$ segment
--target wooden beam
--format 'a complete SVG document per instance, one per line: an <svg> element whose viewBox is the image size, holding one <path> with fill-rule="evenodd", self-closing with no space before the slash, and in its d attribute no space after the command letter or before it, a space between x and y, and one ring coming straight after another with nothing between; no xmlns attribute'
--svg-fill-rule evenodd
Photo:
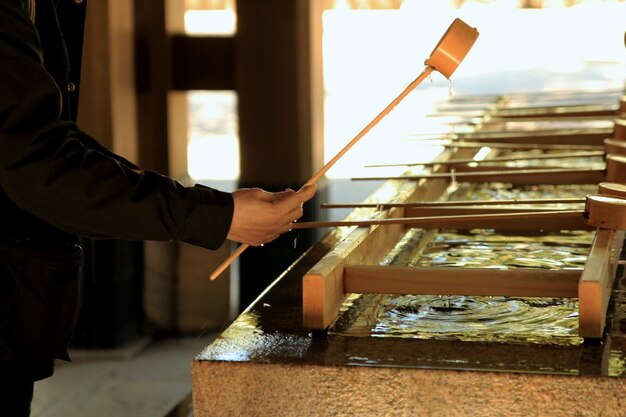
<svg viewBox="0 0 626 417"><path fill-rule="evenodd" d="M234 37L202 36L188 36L176 34L171 37L172 72L171 88L175 90L235 90L234 72Z"/></svg>
<svg viewBox="0 0 626 417"><path fill-rule="evenodd" d="M364 208L369 208L386 209L392 207L417 208L420 207L438 207L461 206L487 206L510 205L543 205L566 204L582 204L586 202L586 198L575 198L515 199L471 200L456 200L415 202L393 203L324 203L319 207L328 209L335 208L355 208L359 207ZM602 183L606 185L599 189L599 194L607 194L611 191L600 191L604 189L612 189L617 186L619 190L624 189L624 193L619 195L626 196L626 186L622 186L614 183Z"/></svg>
<svg viewBox="0 0 626 417"><path fill-rule="evenodd" d="M344 269L343 283L346 293L416 294L427 295L509 296L514 297L576 297L578 293L578 284L581 274L581 270L553 270L522 268L514 269L506 269L431 267L422 268L387 266L349 266Z"/></svg>
<svg viewBox="0 0 626 417"><path fill-rule="evenodd" d="M537 155L523 155L515 154L487 159L476 160L472 158L461 158L444 161L434 162L435 161L423 162L391 163L389 164L374 164L366 165L367 168L402 166L420 166L449 165L486 164L497 162L535 161L537 160L556 159L587 158L592 157L600 157L605 155L604 151L587 151L585 152L548 153Z"/></svg>
<svg viewBox="0 0 626 417"><path fill-rule="evenodd" d="M572 123L583 124L587 122L592 122L611 121L618 115L615 113L600 115L564 115L558 118L549 115L537 116L519 116L514 118L506 117L502 117L497 113L484 115L482 120L479 124L482 126L487 126L493 124L516 123L552 123L556 124L567 121Z"/></svg>
<svg viewBox="0 0 626 417"><path fill-rule="evenodd" d="M134 5L135 29L135 48L137 108L138 146L139 165L145 169L155 170L162 173L169 174L168 156L168 117L167 94L170 78L169 69L170 55L168 37L166 27L165 0L135 0Z"/></svg>
<svg viewBox="0 0 626 417"><path fill-rule="evenodd" d="M536 130L531 131L475 132L455 135L458 140L465 140L475 142L483 141L505 143L550 144L591 145L602 145L604 139L613 134L614 128L590 128L588 129L558 129Z"/></svg>
<svg viewBox="0 0 626 417"><path fill-rule="evenodd" d="M98 139L101 143L134 163L139 159L137 132L135 82L132 70L134 63L134 35L132 3L107 0L89 2L85 30L85 44L82 67L83 74L82 81L79 120L81 128Z"/></svg>
<svg viewBox="0 0 626 417"><path fill-rule="evenodd" d="M378 227L373 230L361 228L354 231L311 269L303 276L303 327L313 329L325 329L336 319L339 309L345 298L343 271L346 265L377 263L393 247L403 232L403 227L399 225L385 227Z"/></svg>
<svg viewBox="0 0 626 417"><path fill-rule="evenodd" d="M405 217L419 217L442 216L474 215L483 214L512 214L559 211L564 208L552 205L545 207L541 206L529 207L520 207L468 206L455 206L451 205L440 207L405 207Z"/></svg>
<svg viewBox="0 0 626 417"><path fill-rule="evenodd" d="M602 104L578 104L574 105L553 106L539 107L507 108L506 107L498 109L493 113L494 117L515 119L516 118L541 117L551 117L555 118L570 117L594 117L615 116L619 114L619 104L614 105Z"/></svg>
<svg viewBox="0 0 626 417"><path fill-rule="evenodd" d="M527 150L563 150L570 151L575 150L592 151L605 150L607 146L597 145L580 145L558 144L544 144L522 143L508 143L486 142L471 142L462 140L460 141L450 141L441 143L433 141L432 146L442 146L448 148L478 148L487 147L495 149L508 149L516 151ZM426 144L430 144L427 141Z"/></svg>
<svg viewBox="0 0 626 417"><path fill-rule="evenodd" d="M449 100L450 103L459 103L470 104L474 102L487 102L491 103L495 101L505 104L513 102L534 102L547 99L551 101L557 100L560 101L588 102L592 100L597 101L598 97L605 103L608 97L612 96L619 97L623 94L624 88L607 88L609 89L593 90L593 91L578 89L547 91L540 90L536 91L517 92L500 95L494 94L453 95Z"/></svg>
<svg viewBox="0 0 626 417"><path fill-rule="evenodd" d="M625 232L599 228L596 234L578 286L579 312L579 335L586 338L599 338L603 336L606 318L606 314L619 257L625 237Z"/></svg>
<svg viewBox="0 0 626 417"><path fill-rule="evenodd" d="M436 117L449 116L455 116L459 117L470 116L480 117L487 114L493 117L501 119L508 119L515 121L520 118L540 118L544 120L551 118L557 121L564 119L570 119L574 117L599 117L601 118L609 116L617 117L620 113L620 104L608 104L606 103L586 104L551 105L530 107L509 107L505 104L483 102L477 103L473 106L450 105L441 107L432 116Z"/></svg>
<svg viewBox="0 0 626 417"><path fill-rule="evenodd" d="M498 167L498 171L485 171L480 168L471 170L477 172L471 172L467 171L463 172L414 175L410 175L394 177L385 176L377 177L360 177L351 179L360 181L367 180L386 180L390 179L415 180L439 178L445 178L455 180L461 182L495 182L510 183L514 185L543 184L596 184L605 180L605 170L600 169L594 170L566 169L504 169ZM460 167L457 171L461 171Z"/></svg>
<svg viewBox="0 0 626 417"><path fill-rule="evenodd" d="M408 228L435 229L455 229L459 230L484 229L493 229L502 231L557 230L592 230L596 227L586 224L583 210L557 210L533 212L485 214L467 214L440 216L410 217L396 217L392 216L378 219L301 222L292 224L292 229L324 228L329 227L347 227L388 226L403 225Z"/></svg>
<svg viewBox="0 0 626 417"><path fill-rule="evenodd" d="M321 38L321 26L322 16L321 3L313 0L263 0L238 0L236 4L238 28L235 37L235 84L238 95L239 127L241 168L240 186L256 185L266 188L283 187L287 184L303 184L323 162L322 97L313 93L312 87L320 87L322 78L321 47L316 37Z"/></svg>

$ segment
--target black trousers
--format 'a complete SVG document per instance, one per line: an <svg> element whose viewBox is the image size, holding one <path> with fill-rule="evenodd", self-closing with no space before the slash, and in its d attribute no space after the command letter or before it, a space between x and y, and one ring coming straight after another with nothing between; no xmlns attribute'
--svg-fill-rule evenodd
<svg viewBox="0 0 626 417"><path fill-rule="evenodd" d="M0 417L29 417L35 381L52 376L55 358L69 360L67 349L76 322L81 291L80 268L82 249L76 244L57 245L53 248L48 248L33 241L11 241L0 239Z"/></svg>
<svg viewBox="0 0 626 417"><path fill-rule="evenodd" d="M4 416L19 417L26 417L30 416L31 403L33 398L34 381L28 378L21 378L0 378L0 415Z"/></svg>

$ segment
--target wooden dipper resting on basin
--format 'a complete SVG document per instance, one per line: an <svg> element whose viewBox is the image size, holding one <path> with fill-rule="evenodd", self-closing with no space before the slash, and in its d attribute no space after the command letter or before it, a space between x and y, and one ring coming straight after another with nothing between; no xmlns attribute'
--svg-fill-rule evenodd
<svg viewBox="0 0 626 417"><path fill-rule="evenodd" d="M425 67L421 74L413 81L379 114L348 143L342 150L311 178L304 185L314 184L353 146L384 118L388 114L415 88L435 70L443 74L446 78L450 78L474 44L479 34L477 30L471 27L457 17L448 28L428 58L425 62ZM243 244L211 274L210 279L215 280L249 245Z"/></svg>
<svg viewBox="0 0 626 417"><path fill-rule="evenodd" d="M600 194L587 196L585 211L585 220L588 224L605 229L620 230L626 230L626 199L609 195Z"/></svg>
<svg viewBox="0 0 626 417"><path fill-rule="evenodd" d="M606 195L626 199L626 184L610 182L604 182L599 184L598 189L598 194Z"/></svg>

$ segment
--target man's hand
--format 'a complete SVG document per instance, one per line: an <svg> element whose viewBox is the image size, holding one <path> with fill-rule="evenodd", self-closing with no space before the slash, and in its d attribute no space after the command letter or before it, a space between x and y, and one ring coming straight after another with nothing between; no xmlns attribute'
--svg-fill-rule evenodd
<svg viewBox="0 0 626 417"><path fill-rule="evenodd" d="M234 241L248 244L252 246L258 246L276 239L279 235L291 229L291 224L301 217L303 213L302 204L314 196L317 186L313 184L304 187L297 192L289 189L283 192L271 193L258 188L239 189L233 192L234 206L234 211L230 229L227 238Z"/></svg>

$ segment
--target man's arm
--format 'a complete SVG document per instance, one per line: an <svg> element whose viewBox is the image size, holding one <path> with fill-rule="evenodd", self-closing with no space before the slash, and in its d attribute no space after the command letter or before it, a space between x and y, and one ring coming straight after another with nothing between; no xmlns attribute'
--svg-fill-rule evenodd
<svg viewBox="0 0 626 417"><path fill-rule="evenodd" d="M155 240L179 240L209 248L216 248L223 242L229 230L233 211L233 200L230 194L204 187L185 187L173 179L154 172L138 171L94 145L95 141L81 132L74 123L59 121L61 98L57 85L44 67L37 32L23 9L21 0L5 0L0 3L0 185L18 206L63 230L86 236Z"/></svg>

